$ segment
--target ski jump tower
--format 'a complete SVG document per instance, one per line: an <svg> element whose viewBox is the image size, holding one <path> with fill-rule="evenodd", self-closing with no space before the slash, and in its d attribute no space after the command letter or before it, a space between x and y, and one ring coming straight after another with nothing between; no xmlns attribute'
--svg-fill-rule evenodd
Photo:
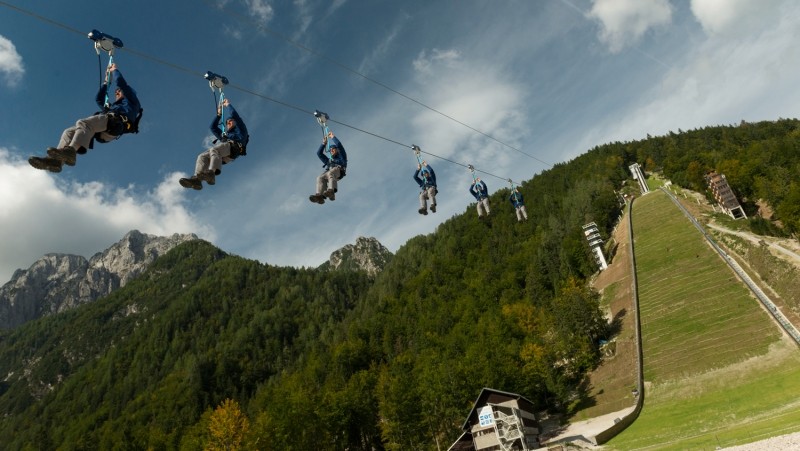
<svg viewBox="0 0 800 451"><path fill-rule="evenodd" d="M607 263L603 254L602 247L603 241L599 233L599 229L595 223L592 222L583 226L584 233L591 249L595 257L595 260L601 271L607 268Z"/></svg>
<svg viewBox="0 0 800 451"><path fill-rule="evenodd" d="M638 181L640 189L642 194L645 194L649 192L649 189L647 185L645 177L641 168L638 163L634 163L629 166L629 171L630 170L634 179Z"/></svg>
<svg viewBox="0 0 800 451"><path fill-rule="evenodd" d="M739 219L748 218L728 183L724 174L719 174L711 170L706 176L707 183L709 188L713 194L715 199L721 207L723 211L734 219Z"/></svg>

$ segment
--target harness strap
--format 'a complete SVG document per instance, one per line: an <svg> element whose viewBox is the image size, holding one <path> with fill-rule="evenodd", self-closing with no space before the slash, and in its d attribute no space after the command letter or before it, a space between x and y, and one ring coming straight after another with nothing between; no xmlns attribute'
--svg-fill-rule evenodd
<svg viewBox="0 0 800 451"><path fill-rule="evenodd" d="M100 70L100 52L101 50L109 54L109 58L105 78L105 82L106 90L104 102L104 108L108 108L110 105L108 91L111 80L111 74L108 69L114 64L113 59L114 49L123 47L123 43L120 39L101 32L95 29L88 33L88 38L94 42L94 47L98 57L98 67Z"/></svg>
<svg viewBox="0 0 800 451"><path fill-rule="evenodd" d="M468 169L471 173L473 179L473 183L475 186L477 191L478 181L477 183L477 178L475 174L475 169L473 165L469 164L468 167Z"/></svg>
<svg viewBox="0 0 800 451"><path fill-rule="evenodd" d="M110 108L109 95L109 90L112 76L110 70L107 70L113 65L113 50L109 52L109 59L106 72L105 81L106 90L105 91L104 108Z"/></svg>
<svg viewBox="0 0 800 451"><path fill-rule="evenodd" d="M229 156L231 159L235 159L239 156L241 155L241 151L242 147L238 142L234 141L230 141L230 152Z"/></svg>
<svg viewBox="0 0 800 451"><path fill-rule="evenodd" d="M223 92L224 86L229 83L228 79L222 75L216 74L208 70L204 75L204 78L209 81L209 86L214 97L215 108L219 111L221 118L219 128L223 137L227 137L227 133L225 121L224 104L225 97ZM219 93L219 98L217 101L217 90Z"/></svg>
<svg viewBox="0 0 800 451"><path fill-rule="evenodd" d="M436 187L430 183L430 179L427 175L428 171L422 169L424 165L424 161L421 156L421 149L413 143L411 147L414 152L420 167L420 172L422 176L424 182L422 188L423 191L430 187Z"/></svg>
<svg viewBox="0 0 800 451"><path fill-rule="evenodd" d="M421 156L421 149L413 143L411 147L414 152L418 162L420 166L422 166L424 161Z"/></svg>
<svg viewBox="0 0 800 451"><path fill-rule="evenodd" d="M223 106L225 98L221 87L219 90L219 108L221 117L219 126L221 130L222 137L227 137L226 121L225 116L225 110Z"/></svg>
<svg viewBox="0 0 800 451"><path fill-rule="evenodd" d="M514 198L515 203L519 203L518 197L517 195L516 186L513 181L510 178L506 180L510 183L512 194Z"/></svg>
<svg viewBox="0 0 800 451"><path fill-rule="evenodd" d="M315 109L314 115L318 123L321 127L325 143L325 147L324 154L328 157L329 161L329 165L333 163L333 159L330 150L330 141L328 138L330 131L329 127L327 125L327 121L329 118L328 114Z"/></svg>

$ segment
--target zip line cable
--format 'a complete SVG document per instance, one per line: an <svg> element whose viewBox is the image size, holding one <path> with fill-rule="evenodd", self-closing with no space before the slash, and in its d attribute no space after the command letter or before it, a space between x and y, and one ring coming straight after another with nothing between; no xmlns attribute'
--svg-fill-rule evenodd
<svg viewBox="0 0 800 451"><path fill-rule="evenodd" d="M314 114L302 108L285 102L280 101L262 94L234 84L228 84L229 87L240 91L278 104L307 114ZM334 123L342 126L403 147L406 147L413 150L413 145L409 145L381 135L360 128L343 122L332 119L327 119L328 122ZM420 152L444 161L460 166L468 169L469 165L458 162L454 160L425 151ZM505 181L509 179L475 168L476 171Z"/></svg>
<svg viewBox="0 0 800 451"><path fill-rule="evenodd" d="M539 162L549 167L553 165L504 142L476 128L407 95L387 85L325 55L263 25L257 23L246 16L225 9L225 7L213 4L210 0L204 0L209 7L219 9L227 14L235 17L244 22L248 22L257 28L262 30L296 47L328 62L338 67L344 71L353 74L408 100L420 106L444 117L504 146Z"/></svg>
<svg viewBox="0 0 800 451"><path fill-rule="evenodd" d="M205 79L205 72L198 72L170 62L127 47L119 48L120 50L153 62L193 76ZM4 6L30 16L36 19L82 36L87 34L82 31L32 12L25 10L1 0L0 1L0 6ZM228 84L229 87L254 96L306 114L312 115L314 113L303 108L265 95L235 84ZM330 122L338 124L342 126L383 140L404 147L414 150L414 145L408 145L376 133L371 132L343 122L329 119ZM444 161L469 169L472 165L464 164L448 158L440 156L430 152L424 151L420 152ZM506 181L511 180L480 169L472 168L477 172Z"/></svg>
<svg viewBox="0 0 800 451"><path fill-rule="evenodd" d="M86 33L82 31L68 26L52 20L45 17L29 11L25 10L1 0L0 0L0 4L16 11L30 16L42 21L50 24L64 29L68 31L82 35L85 35Z"/></svg>

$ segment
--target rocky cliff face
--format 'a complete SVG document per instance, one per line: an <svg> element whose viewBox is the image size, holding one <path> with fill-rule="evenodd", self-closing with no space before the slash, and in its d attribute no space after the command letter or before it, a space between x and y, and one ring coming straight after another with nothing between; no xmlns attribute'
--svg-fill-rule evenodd
<svg viewBox="0 0 800 451"><path fill-rule="evenodd" d="M331 254L329 261L320 266L320 269L327 269L331 270L342 269L366 271L369 275L373 276L382 270L392 257L392 253L375 238L358 237L355 244L345 246Z"/></svg>
<svg viewBox="0 0 800 451"><path fill-rule="evenodd" d="M36 318L66 310L81 304L93 301L121 287L139 275L156 259L180 243L198 238L193 234L175 234L169 237L160 237L144 234L134 230L125 235L120 241L104 251L96 254L88 260L81 256L58 254L47 254L26 270L17 270L10 281L0 288L0 329L9 329Z"/></svg>

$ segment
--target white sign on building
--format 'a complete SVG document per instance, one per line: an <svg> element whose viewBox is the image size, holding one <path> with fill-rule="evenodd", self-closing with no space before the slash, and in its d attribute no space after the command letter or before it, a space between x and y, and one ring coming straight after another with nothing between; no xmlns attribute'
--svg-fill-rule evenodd
<svg viewBox="0 0 800 451"><path fill-rule="evenodd" d="M490 406L484 406L478 413L479 423L481 427L492 426L494 423L494 417L492 409Z"/></svg>

